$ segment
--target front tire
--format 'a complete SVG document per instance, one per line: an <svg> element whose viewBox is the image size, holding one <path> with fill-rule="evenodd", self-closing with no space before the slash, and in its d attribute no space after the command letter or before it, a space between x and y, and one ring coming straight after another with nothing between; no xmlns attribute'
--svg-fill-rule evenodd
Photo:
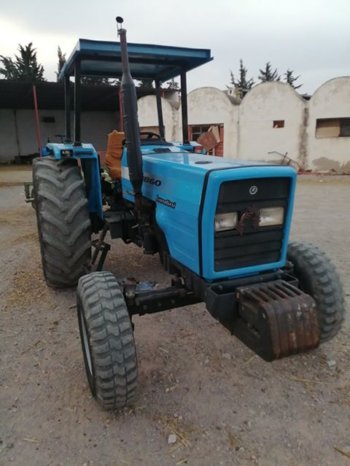
<svg viewBox="0 0 350 466"><path fill-rule="evenodd" d="M137 365L136 348L133 335L132 325L122 292L116 279L111 272L94 272L80 278L77 291L77 306L79 326L86 372L91 392L105 410L119 409L131 404L136 399L137 383Z"/></svg>
<svg viewBox="0 0 350 466"><path fill-rule="evenodd" d="M320 329L320 338L321 342L327 341L334 337L340 330L345 316L345 300L342 285L338 274L334 266L329 259L319 248L308 243L291 242L288 248L288 260L293 264L294 270L294 274L299 281L299 285L302 290L313 297L316 303Z"/></svg>
<svg viewBox="0 0 350 466"><path fill-rule="evenodd" d="M79 277L89 272L91 265L91 225L84 183L77 163L75 159L63 160L56 160L51 157L33 159L33 188L35 208L36 212L43 271L47 284L52 287L61 288L71 287L77 284Z"/></svg>

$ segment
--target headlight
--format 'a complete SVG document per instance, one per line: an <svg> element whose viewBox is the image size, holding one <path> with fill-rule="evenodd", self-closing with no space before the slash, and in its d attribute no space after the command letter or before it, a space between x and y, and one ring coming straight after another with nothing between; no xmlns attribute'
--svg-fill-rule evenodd
<svg viewBox="0 0 350 466"><path fill-rule="evenodd" d="M264 208L260 209L260 215L259 226L264 226L281 225L283 224L284 214L284 208L282 207L267 207L269 208Z"/></svg>
<svg viewBox="0 0 350 466"><path fill-rule="evenodd" d="M215 231L218 232L223 231L230 230L234 229L237 224L238 215L237 212L229 212L231 213L216 214L215 219Z"/></svg>

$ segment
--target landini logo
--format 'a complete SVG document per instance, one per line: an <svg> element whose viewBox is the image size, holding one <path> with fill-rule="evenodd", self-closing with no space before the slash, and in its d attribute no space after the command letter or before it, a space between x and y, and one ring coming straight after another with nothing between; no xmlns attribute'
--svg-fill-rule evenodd
<svg viewBox="0 0 350 466"><path fill-rule="evenodd" d="M258 191L258 187L256 185L252 185L249 189L249 194L252 195L256 195Z"/></svg>

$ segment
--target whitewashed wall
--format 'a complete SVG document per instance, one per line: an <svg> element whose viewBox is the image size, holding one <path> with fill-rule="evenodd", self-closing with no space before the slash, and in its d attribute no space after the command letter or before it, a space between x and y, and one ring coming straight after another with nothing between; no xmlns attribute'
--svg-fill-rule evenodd
<svg viewBox="0 0 350 466"><path fill-rule="evenodd" d="M310 168L315 171L334 170L340 173L350 173L350 137L337 137L317 138L315 132L317 118L350 118L350 77L339 77L326 82L315 92L310 101L303 100L288 84L277 82L259 84L250 91L239 105L233 103L224 91L209 86L193 90L188 96L189 125L212 124L224 124L224 156L231 158L239 158L248 160L278 161L281 157L270 152L276 151L283 154L287 152L289 157L298 162L305 168ZM15 156L33 154L37 151L34 114L32 110L0 110L0 162L12 161ZM118 114L111 112L82 112L82 139L93 144L97 150L104 150L106 146L106 134L119 126ZM181 119L181 108L178 101L162 98L162 102L166 140L179 142L182 138ZM155 95L138 99L139 122L141 127L158 127ZM64 133L64 111L42 110L39 116L55 116L55 123L41 123L42 139L43 144L49 138L54 141L54 134ZM273 120L284 120L284 128L273 128Z"/></svg>
<svg viewBox="0 0 350 466"><path fill-rule="evenodd" d="M254 87L245 97L239 105L231 100L224 91L211 87L198 88L190 92L188 96L189 125L224 124L224 156L231 158L278 162L282 158L281 154L286 154L303 168L310 168L314 170L335 170L341 173L350 173L350 137L332 138L315 138L316 118L350 118L350 77L341 77L327 82L320 87L309 101L302 98L295 90L285 83L277 82L262 83ZM181 140L181 107L172 105L163 98L163 109L167 140ZM141 126L157 126L156 101L154 95L139 99L139 117ZM284 120L284 128L275 128L272 123L277 120Z"/></svg>
<svg viewBox="0 0 350 466"><path fill-rule="evenodd" d="M350 77L340 77L328 81L319 87L312 97L309 102L309 122L307 130L308 140L307 150L309 167L313 170L320 171L334 170L341 173L350 173L350 137L336 137L320 138L316 137L316 120L320 118L350 118Z"/></svg>
<svg viewBox="0 0 350 466"><path fill-rule="evenodd" d="M276 82L258 84L245 96L239 107L239 133L238 150L239 158L252 160L273 161L281 159L274 151L284 154L287 152L289 157L296 161L300 161L301 153L304 149L303 132L303 123L305 107L305 101L287 84ZM274 128L272 123L276 120L284 120L284 128Z"/></svg>
<svg viewBox="0 0 350 466"><path fill-rule="evenodd" d="M16 110L0 109L0 162L8 162L13 161L15 157L20 151L18 138L16 132L15 118Z"/></svg>
<svg viewBox="0 0 350 466"><path fill-rule="evenodd" d="M163 97L161 100L162 104L163 121L165 128L165 139L172 142L182 140L179 118L181 119L181 114L178 109L178 105L176 103L172 103ZM142 128L152 127L150 128L158 127L158 119L157 112L156 97L151 95L138 98L138 108L139 126Z"/></svg>
<svg viewBox="0 0 350 466"><path fill-rule="evenodd" d="M233 104L225 92L213 87L202 87L191 91L188 95L188 121L189 125L224 124L224 156L231 158L237 158L238 129L237 125L238 121L238 107Z"/></svg>
<svg viewBox="0 0 350 466"><path fill-rule="evenodd" d="M12 162L17 155L30 155L38 152L36 139L34 110L22 110L0 109L0 162ZM81 119L82 141L92 143L97 150L105 150L107 142L107 133L119 126L119 121L116 113L112 112L82 112ZM40 117L51 116L55 118L55 123L40 123L42 140L43 146L49 140L53 142L59 142L55 135L65 133L65 116L64 111L58 110L40 110ZM73 113L72 115L72 131L73 129Z"/></svg>

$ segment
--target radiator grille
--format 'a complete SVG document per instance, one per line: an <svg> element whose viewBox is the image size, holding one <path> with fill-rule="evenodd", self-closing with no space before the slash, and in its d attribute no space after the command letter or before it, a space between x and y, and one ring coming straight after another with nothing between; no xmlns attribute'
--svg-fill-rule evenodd
<svg viewBox="0 0 350 466"><path fill-rule="evenodd" d="M249 220L244 223L244 228L242 234L237 230L228 231L215 233L214 251L215 271L222 271L280 261L283 239L284 225L279 226L254 228L254 222ZM239 218L248 208L259 209L263 207L275 207L280 206L284 207L286 217L290 187L290 178L264 178L224 182L220 188L216 213L239 212Z"/></svg>

